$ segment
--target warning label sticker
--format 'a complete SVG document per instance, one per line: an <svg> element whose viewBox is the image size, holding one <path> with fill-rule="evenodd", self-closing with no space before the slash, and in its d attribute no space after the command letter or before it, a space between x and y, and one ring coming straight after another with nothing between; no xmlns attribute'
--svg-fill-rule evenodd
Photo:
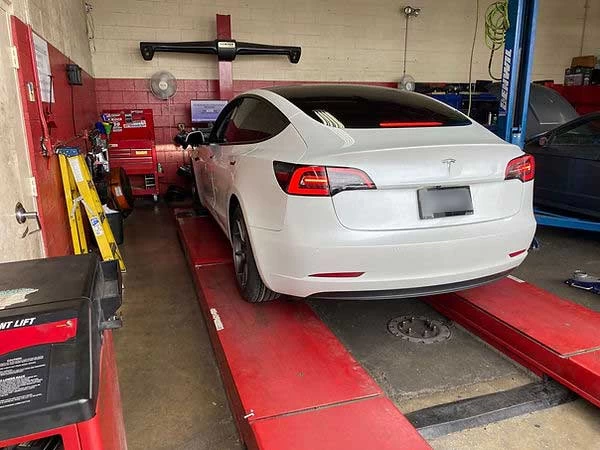
<svg viewBox="0 0 600 450"><path fill-rule="evenodd" d="M137 120L130 122L125 122L127 123L123 124L123 128L144 128L148 125L147 124L145 120Z"/></svg>
<svg viewBox="0 0 600 450"><path fill-rule="evenodd" d="M73 176L76 182L82 182L84 179L83 173L79 163L79 159L74 158L76 159L69 159L69 162L72 170Z"/></svg>
<svg viewBox="0 0 600 450"><path fill-rule="evenodd" d="M104 233L102 226L102 224L99 218L95 216L94 216L89 219L93 231L96 237L97 236L102 236Z"/></svg>
<svg viewBox="0 0 600 450"><path fill-rule="evenodd" d="M0 359L0 411L6 408L19 407L34 407L43 403L46 401L47 382L49 359L49 347L38 347L21 351L7 358Z"/></svg>

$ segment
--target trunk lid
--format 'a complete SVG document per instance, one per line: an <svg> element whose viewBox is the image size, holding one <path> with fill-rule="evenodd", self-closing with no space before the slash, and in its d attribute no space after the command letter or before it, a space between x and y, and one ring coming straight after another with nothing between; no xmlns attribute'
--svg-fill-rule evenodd
<svg viewBox="0 0 600 450"><path fill-rule="evenodd" d="M518 147L506 143L490 133L468 126L419 129L373 130L348 130L332 129L345 142L333 150L312 152L305 154L306 163L332 166L351 167L364 170L377 186L377 190L344 191L332 197L334 207L341 224L348 228L358 230L390 230L432 228L504 219L518 213L522 205L523 184L518 180L504 181L507 162L523 153ZM418 189L445 187L469 186L473 207L473 214L427 219L420 218Z"/></svg>

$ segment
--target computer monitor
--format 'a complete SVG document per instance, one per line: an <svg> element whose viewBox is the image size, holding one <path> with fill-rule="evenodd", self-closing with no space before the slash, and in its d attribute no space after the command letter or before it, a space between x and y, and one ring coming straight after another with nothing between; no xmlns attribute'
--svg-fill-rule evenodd
<svg viewBox="0 0 600 450"><path fill-rule="evenodd" d="M218 116L227 103L227 101L221 100L191 100L191 119L192 123L210 123L215 122Z"/></svg>

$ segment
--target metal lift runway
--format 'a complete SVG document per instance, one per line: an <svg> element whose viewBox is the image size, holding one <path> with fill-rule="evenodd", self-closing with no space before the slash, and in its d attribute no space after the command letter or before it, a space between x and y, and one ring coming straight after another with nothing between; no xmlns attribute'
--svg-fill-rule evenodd
<svg viewBox="0 0 600 450"><path fill-rule="evenodd" d="M352 355L347 348L349 333L335 323L336 315L331 312L342 303L304 301L288 299L266 304L247 304L238 295L232 270L229 244L211 218L180 215L177 219L179 234L190 265L235 420L244 443L251 449L306 449L399 448L430 448L424 439L559 404L573 398L570 390L600 407L600 338L596 331L600 326L600 314L560 298L517 279L508 278L490 285L458 293L427 298L427 303L532 372L522 372L522 382L504 391L441 405L427 405L405 416L396 406L397 400L384 377L380 377L375 366L355 348ZM486 364L511 375L513 363L492 352L484 355L485 346L457 327L455 345L460 345L465 356L463 374L477 373L477 355L487 357ZM402 308L416 309L409 302L386 302L402 313ZM429 306L419 302L424 313ZM537 383L535 375L543 378Z"/></svg>

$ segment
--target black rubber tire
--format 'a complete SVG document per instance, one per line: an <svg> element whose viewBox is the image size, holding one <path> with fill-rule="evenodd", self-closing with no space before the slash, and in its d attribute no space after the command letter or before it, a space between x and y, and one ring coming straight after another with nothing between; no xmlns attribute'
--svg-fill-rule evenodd
<svg viewBox="0 0 600 450"><path fill-rule="evenodd" d="M235 272L238 288L245 301L252 303L260 303L274 300L280 297L280 294L274 292L267 287L262 280L258 271L251 246L246 226L241 209L238 205L232 213L230 224L231 228L232 243Z"/></svg>

